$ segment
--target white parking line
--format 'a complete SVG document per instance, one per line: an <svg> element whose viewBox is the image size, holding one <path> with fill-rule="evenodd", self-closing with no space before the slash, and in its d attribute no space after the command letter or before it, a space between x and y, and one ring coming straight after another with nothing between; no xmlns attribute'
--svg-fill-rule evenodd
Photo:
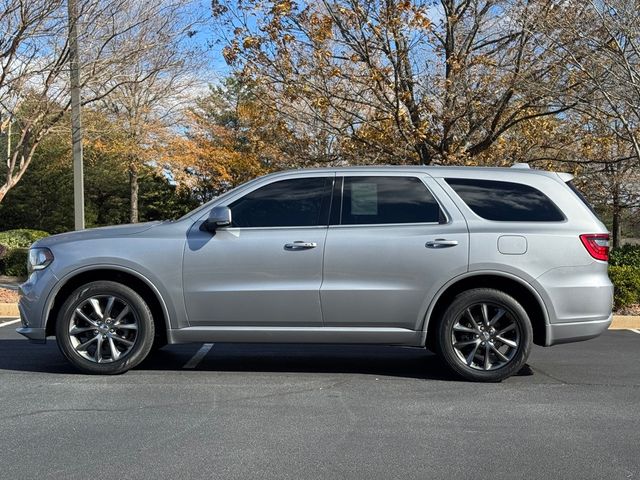
<svg viewBox="0 0 640 480"><path fill-rule="evenodd" d="M212 343L205 343L183 367L183 369L194 369L209 352L214 344Z"/></svg>
<svg viewBox="0 0 640 480"><path fill-rule="evenodd" d="M640 329L631 329L629 330L635 333L640 334Z"/></svg>
<svg viewBox="0 0 640 480"><path fill-rule="evenodd" d="M20 321L19 317L18 319L8 321L1 323L0 322L0 327L2 327L18 323Z"/></svg>

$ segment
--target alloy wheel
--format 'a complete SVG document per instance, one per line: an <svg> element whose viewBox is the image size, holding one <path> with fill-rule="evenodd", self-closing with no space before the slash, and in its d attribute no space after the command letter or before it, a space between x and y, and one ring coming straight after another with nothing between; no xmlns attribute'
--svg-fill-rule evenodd
<svg viewBox="0 0 640 480"><path fill-rule="evenodd" d="M110 363L120 360L129 354L135 345L139 328L139 320L133 308L122 298L109 295L97 295L87 298L78 304L72 314L68 332L71 345L77 354L90 361L97 363Z"/></svg>
<svg viewBox="0 0 640 480"><path fill-rule="evenodd" d="M474 304L466 308L454 323L451 333L451 340L454 351L459 361L465 365L477 370L489 371L501 368L508 364L515 356L519 348L521 334L519 325L509 311L498 305L484 302Z"/></svg>

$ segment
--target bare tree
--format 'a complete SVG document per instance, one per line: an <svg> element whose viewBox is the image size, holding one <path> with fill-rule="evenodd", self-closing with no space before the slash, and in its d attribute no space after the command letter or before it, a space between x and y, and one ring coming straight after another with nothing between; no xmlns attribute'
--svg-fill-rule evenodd
<svg viewBox="0 0 640 480"><path fill-rule="evenodd" d="M585 1L569 0L556 7L557 14L552 18L550 32L561 31L564 36L570 36L580 40L570 43L557 43L555 53L566 60L563 68L575 78L579 77L582 87L573 92L577 109L604 123L609 124L620 141L627 143L640 168L640 10L637 0L589 0Z"/></svg>
<svg viewBox="0 0 640 480"><path fill-rule="evenodd" d="M48 132L61 123L70 106L68 65L69 57L68 28L65 3L61 0L0 0L0 133L4 138L6 148L3 148L5 159L0 169L3 180L0 184L0 203L11 188L17 184L25 173L38 146ZM139 36L131 33L140 31L153 21L157 24L156 15L165 14L160 8L155 8L148 2L137 2L133 0L80 0L78 4L78 42L81 47L83 106L103 99L124 85L132 85L144 81L154 73L134 77L127 72L131 66L158 44L141 43Z"/></svg>
<svg viewBox="0 0 640 480"><path fill-rule="evenodd" d="M640 13L637 0L570 0L554 5L555 15L550 16L542 29L556 48L549 52L556 60L563 58L562 68L578 85L569 95L574 108L564 119L564 129L572 133L570 142L560 142L546 151L548 156L577 166L583 177L585 190L590 197L610 212L613 246L618 247L622 233L622 222L626 212L637 208L640 200ZM571 37L571 42L562 41Z"/></svg>
<svg viewBox="0 0 640 480"><path fill-rule="evenodd" d="M140 48L133 60L120 68L115 79L103 83L112 90L97 106L109 115L116 126L121 127L126 138L123 154L129 174L130 184L130 222L138 222L138 182L139 170L142 164L162 160L153 156L162 141L162 132L177 125L179 117L186 104L194 99L206 87L199 75L202 71L204 55L197 43L191 41L202 23L202 17L195 11L190 0L154 0L147 2L131 1L126 14L145 18L145 21L128 30L111 47L116 55L121 42L137 44Z"/></svg>
<svg viewBox="0 0 640 480"><path fill-rule="evenodd" d="M22 1L2 0L0 7L0 133L4 136L6 144L3 181L0 185L0 202L13 186L20 180L29 164L36 146L63 115L56 104L60 97L58 81L62 74L67 60L68 51L66 41L64 10L60 1Z"/></svg>
<svg viewBox="0 0 640 480"><path fill-rule="evenodd" d="M227 32L225 54L227 61L264 86L264 99L292 122L299 122L340 140L336 145L362 145L369 151L384 155L386 161L423 164L457 161L476 156L486 151L507 131L528 120L558 114L571 108L564 95L575 87L568 73L557 67L566 59L557 54L550 63L549 49L554 49L558 38L548 39L539 28L553 13L553 2L531 2L524 0L443 0L439 1L355 0L325 0L300 6L287 1L238 3L230 7L214 1L214 8Z"/></svg>

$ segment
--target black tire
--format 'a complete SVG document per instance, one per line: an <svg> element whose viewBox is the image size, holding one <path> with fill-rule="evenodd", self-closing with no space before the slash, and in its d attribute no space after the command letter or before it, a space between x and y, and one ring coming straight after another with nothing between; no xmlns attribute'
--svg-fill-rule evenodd
<svg viewBox="0 0 640 480"><path fill-rule="evenodd" d="M150 352L153 353L157 352L162 349L166 346L168 345L168 343L165 338L160 335L156 333Z"/></svg>
<svg viewBox="0 0 640 480"><path fill-rule="evenodd" d="M95 281L87 284L77 289L67 298L59 312L56 324L56 339L60 350L67 360L79 370L89 374L121 374L136 366L146 358L150 351L154 342L155 330L151 311L146 303L140 295L132 289L120 283L109 281ZM124 335L133 335L129 329L135 324L135 339L126 346L127 352L116 351L108 361L110 363L98 363L94 360L85 358L76 348L73 342L78 342L77 335L71 335L72 322L79 322L75 311L90 299L108 297L113 297L117 299L118 304L126 305L129 309L126 314L132 321L121 326L129 325L128 330L119 330L114 322L112 332L119 332L123 335L123 339L127 341ZM83 327L88 327L90 331L82 334L91 340L91 335L100 336L108 339L109 332L105 330L105 335L98 334L99 330L92 330L91 323L86 323ZM106 354L109 355L109 344L100 351L106 350ZM111 343L122 344L113 337ZM101 356L95 355L96 345L93 356L101 360ZM88 317L93 322L99 317ZM114 360L115 354L123 356Z"/></svg>
<svg viewBox="0 0 640 480"><path fill-rule="evenodd" d="M518 372L525 364L532 346L533 332L529 317L521 304L508 294L494 289L479 288L463 292L456 296L441 318L437 328L436 350L440 357L453 372L466 380L482 382L498 382ZM490 326L490 321L481 325L478 320L497 318L495 326ZM503 331L508 326L509 332L498 336L508 343L503 343L494 336ZM501 350L501 358L495 350ZM474 320L479 329L474 328Z"/></svg>

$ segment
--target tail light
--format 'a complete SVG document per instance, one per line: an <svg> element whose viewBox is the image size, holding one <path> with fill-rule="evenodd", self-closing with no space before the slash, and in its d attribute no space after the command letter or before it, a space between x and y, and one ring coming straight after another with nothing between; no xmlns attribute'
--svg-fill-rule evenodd
<svg viewBox="0 0 640 480"><path fill-rule="evenodd" d="M581 234L580 238L583 244L589 253L594 259L602 261L608 261L609 255L609 234Z"/></svg>

